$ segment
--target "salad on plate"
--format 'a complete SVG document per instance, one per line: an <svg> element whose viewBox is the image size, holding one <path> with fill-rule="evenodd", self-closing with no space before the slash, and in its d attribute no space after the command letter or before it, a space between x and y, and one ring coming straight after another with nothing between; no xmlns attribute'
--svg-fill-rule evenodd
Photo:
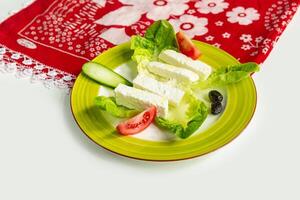
<svg viewBox="0 0 300 200"><path fill-rule="evenodd" d="M225 66L215 69L200 60L201 52L187 36L182 32L175 33L171 24L165 20L160 20L153 23L147 30L144 37L139 35L132 36L130 45L133 52L132 59L137 65L137 74L131 82L116 72L100 64L93 62L89 62L83 65L82 69L84 74L101 84L114 89L114 94L111 96L99 96L95 97L95 105L100 109L109 113L114 116L123 119L115 128L122 135L130 135L137 134L146 129L150 124L154 124L160 128L168 130L177 137L183 139L188 138L200 128L209 115L217 115L221 114L225 107L224 98L222 92L216 89L231 84L236 84L253 73L259 71L259 66L255 63L251 62L232 66ZM206 98L200 98L197 94L199 90L206 92Z"/></svg>

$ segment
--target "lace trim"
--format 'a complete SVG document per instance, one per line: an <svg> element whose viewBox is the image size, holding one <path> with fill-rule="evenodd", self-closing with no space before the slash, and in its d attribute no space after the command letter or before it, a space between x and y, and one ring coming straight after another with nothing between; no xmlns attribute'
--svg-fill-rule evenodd
<svg viewBox="0 0 300 200"><path fill-rule="evenodd" d="M65 89L69 90L73 85L75 81L76 76L66 72L54 68L43 64L30 57L18 52L12 50L8 48L4 45L0 44L0 72L5 73L15 73L17 78L25 78L29 79L33 83L40 82L47 88L51 88L55 87L61 89ZM21 4L21 9L10 11L7 17L0 21L3 21L18 12L18 10L22 10L34 2L35 1L31 0Z"/></svg>
<svg viewBox="0 0 300 200"><path fill-rule="evenodd" d="M32 83L39 82L43 83L44 86L48 88L52 88L54 87L62 89L69 89L73 86L76 76L66 72L54 68L43 64L37 61L30 57L18 52L12 50L1 44L0 45L0 72L7 73L15 73L17 78L26 78L30 79Z"/></svg>

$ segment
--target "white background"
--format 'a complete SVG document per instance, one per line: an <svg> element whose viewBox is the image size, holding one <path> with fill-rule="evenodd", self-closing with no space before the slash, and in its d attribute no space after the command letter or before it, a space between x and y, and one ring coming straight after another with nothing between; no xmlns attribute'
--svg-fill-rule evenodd
<svg viewBox="0 0 300 200"><path fill-rule="evenodd" d="M300 199L300 126L300 67L299 63L300 29L300 13L298 12L263 66L262 70L254 76L258 92L258 106L254 117L247 129L233 142L221 149L206 156L186 161L167 163L158 163L138 161L121 157L106 151L96 145L83 135L75 123L70 112L69 103L69 96L58 90L49 90L38 84L32 84L25 80L16 80L14 75L0 74L0 200L28 199L33 200L74 199L124 199L137 200L170 199L239 200L267 199L278 200L286 199L291 200ZM7 16L7 12L21 7L21 0L0 0L1 7L0 20Z"/></svg>

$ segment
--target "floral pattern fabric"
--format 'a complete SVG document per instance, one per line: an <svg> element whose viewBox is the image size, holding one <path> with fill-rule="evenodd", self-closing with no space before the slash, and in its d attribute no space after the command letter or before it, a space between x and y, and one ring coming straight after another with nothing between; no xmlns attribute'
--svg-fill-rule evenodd
<svg viewBox="0 0 300 200"><path fill-rule="evenodd" d="M223 0L201 0L195 3L195 7L198 8L197 11L204 14L212 13L213 14L217 14L223 12L227 7L228 9L229 4Z"/></svg>
<svg viewBox="0 0 300 200"><path fill-rule="evenodd" d="M237 8L233 8L232 11L227 12L226 15L228 17L227 20L232 23L236 23L236 22L240 25L249 25L253 23L253 21L255 21L259 20L260 16L260 15L256 9L252 8L246 8L246 9L243 7L235 7Z"/></svg>
<svg viewBox="0 0 300 200"><path fill-rule="evenodd" d="M176 31L182 30L191 38L205 42L227 51L242 62L253 61L261 63L265 60L276 42L294 15L299 5L299 0L260 0L256 1L242 0L142 0L36 0L34 3L0 24L0 71L16 71L20 74L41 80L49 85L56 85L60 87L72 87L72 83L81 70L82 64L114 46L130 40L130 36L138 34L143 35L148 27L156 20L165 19L171 23Z"/></svg>

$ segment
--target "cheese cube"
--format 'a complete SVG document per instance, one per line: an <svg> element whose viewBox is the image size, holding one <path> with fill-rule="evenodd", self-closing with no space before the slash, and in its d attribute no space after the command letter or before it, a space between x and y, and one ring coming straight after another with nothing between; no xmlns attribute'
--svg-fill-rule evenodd
<svg viewBox="0 0 300 200"><path fill-rule="evenodd" d="M157 94L168 99L171 104L177 105L179 104L184 95L184 91L180 90L179 88L173 87L165 83L158 81L155 79L145 75L141 74L139 74L133 81L134 88L135 87L141 89L146 90L153 93Z"/></svg>
<svg viewBox="0 0 300 200"><path fill-rule="evenodd" d="M147 67L150 72L165 78L171 78L175 79L180 82L194 82L198 80L199 78L199 76L195 73L194 72L183 68L177 67L167 64L161 62L157 62L155 61L153 62L149 62Z"/></svg>
<svg viewBox="0 0 300 200"><path fill-rule="evenodd" d="M185 68L190 70L198 74L201 80L206 80L212 72L212 71L211 67L204 63L198 60L194 60L181 53L179 53L173 50L165 50L160 53L159 58L160 59L165 62L172 65Z"/></svg>
<svg viewBox="0 0 300 200"><path fill-rule="evenodd" d="M115 88L115 92L116 102L119 105L125 106L125 107L142 111L152 106L156 106L158 116L165 117L167 116L168 112L168 101L167 99L155 94L142 90L128 86L123 84L119 84L117 88Z"/></svg>

